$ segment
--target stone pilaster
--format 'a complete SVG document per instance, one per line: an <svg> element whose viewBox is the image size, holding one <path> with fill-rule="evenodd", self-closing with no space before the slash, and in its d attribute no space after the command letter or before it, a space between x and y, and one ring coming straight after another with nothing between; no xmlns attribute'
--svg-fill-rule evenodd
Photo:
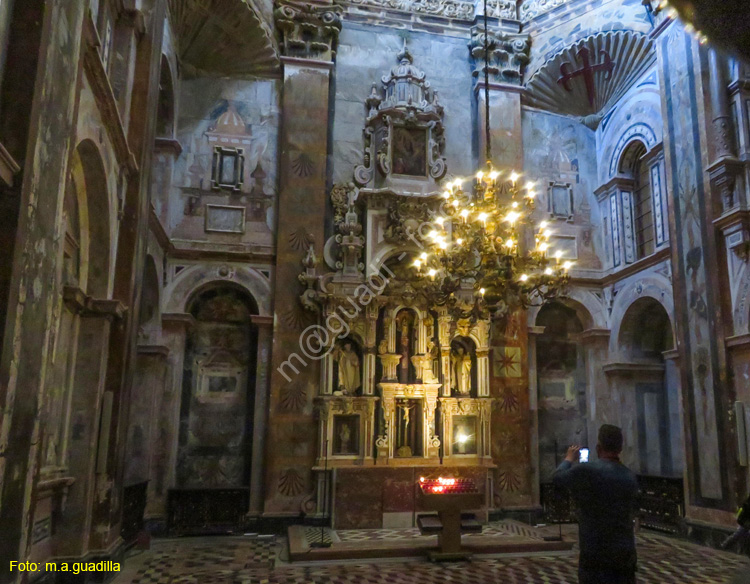
<svg viewBox="0 0 750 584"><path fill-rule="evenodd" d="M179 426L179 416L181 401L186 339L190 329L196 324L192 315L185 313L167 313L162 315L162 344L168 349L167 370L157 425L160 430L152 451L153 455L145 516L148 528L158 532L166 528L166 506L168 489L176 486L175 477L177 461Z"/></svg>
<svg viewBox="0 0 750 584"><path fill-rule="evenodd" d="M321 255L325 241L324 227L326 207L330 80L340 22L338 10L331 2L285 2L277 4L276 15L283 46L282 128L279 140L280 168L278 236L274 318L273 350L265 479L264 514L268 516L297 516L314 510L316 489L311 472L315 459L316 428L311 400L320 392L319 356L304 341L312 338L303 334L307 327L315 322L315 315L305 311L298 299L303 290L298 278L303 261L310 248ZM325 342L325 328L318 339Z"/></svg>
<svg viewBox="0 0 750 584"><path fill-rule="evenodd" d="M250 478L250 506L249 513L251 517L258 517L263 511L263 484L265 456L265 438L267 434L269 385L273 327L273 321L272 317L254 316L252 320L257 329L257 358L254 405L252 454Z"/></svg>
<svg viewBox="0 0 750 584"><path fill-rule="evenodd" d="M721 272L712 266L722 266L718 252L718 243L711 225L715 217L714 193L706 171L712 162L713 120L710 107L705 107L703 96L711 94L707 85L711 74L707 52L676 21L657 29L656 45L662 92L662 110L665 115L665 156L668 191L671 195L670 232L675 298L675 329L680 362L687 472L686 471L687 518L718 523L731 520L726 512L735 507L737 497L733 487L735 472L734 444L727 423L728 400L733 392L727 376L727 363L724 345L722 288L726 288Z"/></svg>
<svg viewBox="0 0 750 584"><path fill-rule="evenodd" d="M19 43L10 43L8 50L15 50L19 65L4 70L3 90L11 89L7 104L13 121L4 116L5 131L12 135L13 141L5 144L11 153L25 154L23 168L13 181L17 188L11 197L4 195L2 227L8 233L18 232L18 243L5 261L13 268L0 270L12 286L0 293L0 326L4 326L0 362L0 470L0 557L24 560L30 552L34 495L32 486L41 460L39 449L42 397L52 343L53 308L60 298L61 279L55 277L60 246L64 236L61 220L71 137L74 133L79 59L85 3L50 1L39 8L43 21L36 23L45 33L36 47L30 35L25 39L26 55L19 54ZM21 89L20 77L33 74L24 64L44 73L35 83L33 93ZM14 582L19 575L6 569L0 571L0 583ZM33 15L39 3L13 4L15 12L26 7ZM55 126L55 133L49 134L49 128Z"/></svg>
<svg viewBox="0 0 750 584"><path fill-rule="evenodd" d="M515 32L490 30L488 41L489 66L490 138L492 149L492 161L497 169L514 169L520 172L523 166L523 141L521 121L521 100L523 72L529 56L530 42L529 37ZM485 162L486 142L486 110L484 69L485 65L484 35L482 27L472 29L472 38L469 46L477 80L475 87L477 103L477 149L480 165Z"/></svg>

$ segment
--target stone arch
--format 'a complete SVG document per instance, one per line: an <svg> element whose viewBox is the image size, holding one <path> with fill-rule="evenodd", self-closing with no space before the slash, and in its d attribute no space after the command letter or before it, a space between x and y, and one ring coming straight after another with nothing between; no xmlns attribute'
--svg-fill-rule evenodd
<svg viewBox="0 0 750 584"><path fill-rule="evenodd" d="M106 173L102 158L96 145L90 140L84 140L76 148L72 161L71 176L76 190L79 213L79 225L81 236L81 255L80 284L86 293L97 298L107 298L110 287L111 250L112 242L110 216L110 199Z"/></svg>
<svg viewBox="0 0 750 584"><path fill-rule="evenodd" d="M616 176L621 167L621 162L623 158L623 154L636 142L641 142L645 147L647 152L651 151L658 141L656 132L647 124L641 121L634 124L622 132L614 149L611 156L609 166L609 178Z"/></svg>
<svg viewBox="0 0 750 584"><path fill-rule="evenodd" d="M674 336L670 318L664 306L651 296L645 296L635 300L627 309L624 314L617 333L616 341L622 352L627 352L626 357L630 360L636 360L657 358L657 355L650 355L641 344L645 337L649 337L654 345L653 352L658 353L658 359L661 360L661 353L674 348ZM662 338L656 337L654 333L661 331Z"/></svg>
<svg viewBox="0 0 750 584"><path fill-rule="evenodd" d="M606 310L602 300L589 290L574 288L569 291L568 296L558 298L555 301L568 307L575 311L585 330L593 328L600 328L604 329L608 328L608 320ZM528 322L532 327L536 324L539 312L544 305L529 308L528 315Z"/></svg>
<svg viewBox="0 0 750 584"><path fill-rule="evenodd" d="M612 322L609 351L613 358L621 354L619 343L620 333L624 319L631 306L638 300L644 298L651 298L662 305L669 319L673 339L675 338L674 325L674 304L671 284L667 278L656 273L651 275L632 281L617 294L612 308L611 321Z"/></svg>
<svg viewBox="0 0 750 584"><path fill-rule="evenodd" d="M258 307L258 314L262 316L271 316L271 283L264 275L254 268L243 266L233 266L221 265L215 266L195 265L186 268L179 273L164 291L162 299L163 313L186 313L189 305L189 300L199 290L222 283L230 283L245 289L254 299Z"/></svg>

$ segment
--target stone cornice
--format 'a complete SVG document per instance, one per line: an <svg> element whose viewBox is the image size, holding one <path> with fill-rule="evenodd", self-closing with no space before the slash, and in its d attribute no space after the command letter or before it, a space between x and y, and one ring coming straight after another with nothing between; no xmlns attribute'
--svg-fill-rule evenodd
<svg viewBox="0 0 750 584"><path fill-rule="evenodd" d="M192 328L196 323L195 317L188 313L162 313L162 322L163 326L176 326L188 329Z"/></svg>
<svg viewBox="0 0 750 584"><path fill-rule="evenodd" d="M733 349L750 348L750 333L743 334L727 337L725 340L727 348Z"/></svg>
<svg viewBox="0 0 750 584"><path fill-rule="evenodd" d="M137 345L137 351L139 355L152 355L167 358L170 352L170 348L164 345Z"/></svg>
<svg viewBox="0 0 750 584"><path fill-rule="evenodd" d="M608 329L591 328L583 331L577 335L576 340L583 344L588 344L600 341L608 341L612 332Z"/></svg>
<svg viewBox="0 0 750 584"><path fill-rule="evenodd" d="M603 198L607 195L616 187L620 187L632 190L634 183L633 179L626 177L616 176L597 188L594 192L598 202L602 202Z"/></svg>
<svg viewBox="0 0 750 584"><path fill-rule="evenodd" d="M66 305L72 312L85 316L95 316L104 317L110 320L121 320L127 311L127 307L118 300L110 299L97 299L89 296L78 287L70 286L63 286L63 300Z"/></svg>
<svg viewBox="0 0 750 584"><path fill-rule="evenodd" d="M651 374L663 373L665 366L663 363L639 362L616 362L603 365L602 369L608 376L615 375L630 376L636 374L650 373Z"/></svg>
<svg viewBox="0 0 750 584"><path fill-rule="evenodd" d="M155 150L160 151L172 151L176 159L182 153L183 149L179 141L173 138L164 138L156 137L155 140Z"/></svg>
<svg viewBox="0 0 750 584"><path fill-rule="evenodd" d="M115 96L100 56L99 49L101 43L94 23L88 11L84 20L83 35L83 44L84 48L83 63L94 97L107 133L113 145L118 164L132 174L138 172L138 166L134 156L129 146Z"/></svg>

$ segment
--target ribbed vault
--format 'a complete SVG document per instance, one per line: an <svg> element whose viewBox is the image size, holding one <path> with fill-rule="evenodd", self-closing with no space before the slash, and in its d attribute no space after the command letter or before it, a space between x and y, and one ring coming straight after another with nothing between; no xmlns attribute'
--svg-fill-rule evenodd
<svg viewBox="0 0 750 584"><path fill-rule="evenodd" d="M633 32L617 31L596 34L569 46L553 56L529 79L527 86L526 103L539 108L569 115L584 116L593 115L605 109L624 94L634 81L638 79L654 61L653 43L645 34ZM581 49L586 50L592 66L599 66L598 70L592 72L593 86L593 95L589 95L584 75L578 75L563 83L561 79L565 72L575 72L583 67ZM609 71L602 65L611 64Z"/></svg>
<svg viewBox="0 0 750 584"><path fill-rule="evenodd" d="M263 76L277 73L280 69L278 50L270 19L270 10L265 10L264 0L169 0L170 17L177 39L178 51L183 69L187 75L228 76L238 77L253 76Z"/></svg>

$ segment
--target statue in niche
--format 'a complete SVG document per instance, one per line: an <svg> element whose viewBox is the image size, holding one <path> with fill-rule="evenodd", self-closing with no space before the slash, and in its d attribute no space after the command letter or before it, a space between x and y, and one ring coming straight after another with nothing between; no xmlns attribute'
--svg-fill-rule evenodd
<svg viewBox="0 0 750 584"><path fill-rule="evenodd" d="M341 446L341 453L349 453L350 451L349 445L351 438L351 431L348 424L342 424L340 428L339 435L340 442Z"/></svg>
<svg viewBox="0 0 750 584"><path fill-rule="evenodd" d="M341 345L337 346L334 356L338 366L338 371L337 390L346 395L355 393L361 387L360 362L359 357L353 348L353 344L349 341L344 341Z"/></svg>
<svg viewBox="0 0 750 584"><path fill-rule="evenodd" d="M398 379L399 383L411 383L415 381L410 368L413 351L413 330L414 318L411 312L407 311L402 311L397 318L397 329L398 335L397 350L401 357L398 367Z"/></svg>
<svg viewBox="0 0 750 584"><path fill-rule="evenodd" d="M472 364L471 355L467 353L463 346L457 346L451 354L452 389L458 394L464 396L470 394L471 388L471 376Z"/></svg>

